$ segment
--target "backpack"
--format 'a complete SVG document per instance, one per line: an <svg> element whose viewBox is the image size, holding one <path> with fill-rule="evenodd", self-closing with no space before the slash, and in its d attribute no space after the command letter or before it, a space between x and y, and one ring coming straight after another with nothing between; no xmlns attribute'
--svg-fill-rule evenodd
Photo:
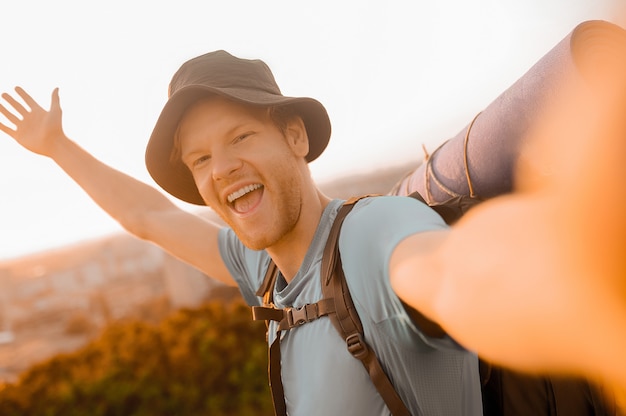
<svg viewBox="0 0 626 416"><path fill-rule="evenodd" d="M270 388L276 416L287 416L280 370L280 331L288 330L326 316L331 320L332 324L345 341L348 351L363 364L376 388L393 416L410 416L409 412L385 373L373 350L369 347L364 339L362 326L348 289L343 271L338 242L342 223L358 200L373 195L364 195L348 199L339 210L330 231L323 253L320 277L323 296L317 303L304 305L300 308L275 308L273 302L273 291L279 270L271 259L261 285L255 294L263 298L263 306L252 306L253 320L264 320L269 325L270 320L278 322L276 338L270 347L268 368ZM555 416L610 416L617 415L615 408L605 395L594 386L584 380L526 375L494 365L479 357L479 362L484 416L516 415ZM431 206L448 224L452 224L481 200L470 196L457 196L442 204ZM422 332L431 337L443 337L446 333L438 324L430 320L416 310L405 306L408 313ZM408 196L426 203L419 193L415 192Z"/></svg>

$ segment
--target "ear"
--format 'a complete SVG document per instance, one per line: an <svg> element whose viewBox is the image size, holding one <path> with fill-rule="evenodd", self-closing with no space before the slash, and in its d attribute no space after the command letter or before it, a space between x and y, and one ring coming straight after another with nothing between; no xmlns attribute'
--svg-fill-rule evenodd
<svg viewBox="0 0 626 416"><path fill-rule="evenodd" d="M305 125L301 117L296 116L290 119L287 124L285 131L287 142L297 156L306 157L309 151L309 141Z"/></svg>

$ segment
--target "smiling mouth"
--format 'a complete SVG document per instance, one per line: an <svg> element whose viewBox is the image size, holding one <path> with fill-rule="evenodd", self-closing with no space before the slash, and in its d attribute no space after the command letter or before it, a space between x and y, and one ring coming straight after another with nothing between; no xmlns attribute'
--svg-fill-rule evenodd
<svg viewBox="0 0 626 416"><path fill-rule="evenodd" d="M257 189L259 189L263 186L260 184L252 184L244 187L232 193L227 196L228 203L232 204L234 201L251 192Z"/></svg>

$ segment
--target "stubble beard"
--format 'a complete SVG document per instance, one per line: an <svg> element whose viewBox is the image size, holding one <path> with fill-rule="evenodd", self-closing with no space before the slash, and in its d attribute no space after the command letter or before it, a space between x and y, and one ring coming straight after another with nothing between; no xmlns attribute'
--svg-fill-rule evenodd
<svg viewBox="0 0 626 416"><path fill-rule="evenodd" d="M293 174L293 169L289 174L277 175L279 179L264 187L264 192L268 192L263 198L270 198L269 205L274 208L270 218L262 224L254 224L250 226L243 227L223 211L218 213L224 222L232 229L243 244L251 250L263 250L276 244L294 229L300 217L302 206L301 184L298 180L299 176Z"/></svg>

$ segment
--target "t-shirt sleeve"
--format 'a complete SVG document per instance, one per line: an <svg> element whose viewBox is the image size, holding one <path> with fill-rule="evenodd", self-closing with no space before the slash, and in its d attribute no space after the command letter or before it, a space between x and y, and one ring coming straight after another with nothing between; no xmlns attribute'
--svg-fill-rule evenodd
<svg viewBox="0 0 626 416"><path fill-rule="evenodd" d="M437 213L425 204L412 198L404 197L391 196L364 199L355 206L352 212L346 219L342 228L339 243L343 266L346 276L359 276L347 282L362 320L362 314L380 328L390 328L390 336L397 337L400 343L412 343L416 336L429 346L437 348L446 347L459 348L458 344L448 337L440 338L433 338L423 334L411 320L400 300L391 286L389 275L389 263L392 252L400 241L413 234L427 231L448 229L447 225ZM395 333L399 321L407 321L412 333Z"/></svg>
<svg viewBox="0 0 626 416"><path fill-rule="evenodd" d="M244 299L250 306L257 306L262 304L262 298L256 295L256 290L261 284L269 263L269 257L265 251L257 251L251 250L244 246L237 237L232 229L225 227L220 230L218 240L220 254L226 266L238 285Z"/></svg>

